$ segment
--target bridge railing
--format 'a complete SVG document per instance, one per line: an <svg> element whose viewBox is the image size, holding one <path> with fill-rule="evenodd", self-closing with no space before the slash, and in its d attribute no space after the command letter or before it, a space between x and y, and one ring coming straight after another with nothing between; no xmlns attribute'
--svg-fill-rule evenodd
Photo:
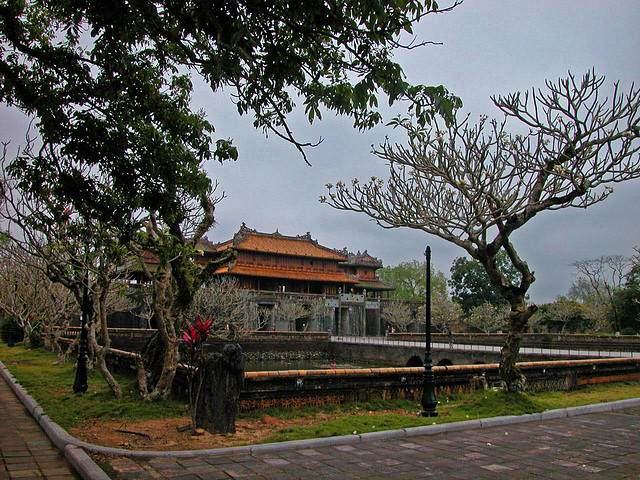
<svg viewBox="0 0 640 480"><path fill-rule="evenodd" d="M640 352L609 351L602 349L592 350L565 348L521 347L520 353L525 354L558 357L608 358L631 358L635 357L640 358ZM381 345L404 347L424 348L426 342L414 340L394 340L382 337L338 336L330 336L329 341L336 342L358 344ZM493 345L465 344L452 342L431 342L431 349L448 349L462 351L495 352L501 352L502 346Z"/></svg>

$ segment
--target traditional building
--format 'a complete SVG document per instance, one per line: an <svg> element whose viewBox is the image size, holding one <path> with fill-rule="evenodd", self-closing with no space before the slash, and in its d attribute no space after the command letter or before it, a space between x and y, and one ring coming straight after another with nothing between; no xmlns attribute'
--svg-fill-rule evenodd
<svg viewBox="0 0 640 480"><path fill-rule="evenodd" d="M226 250L232 249L236 254L235 260L217 270L215 275L229 275L236 278L240 288L256 291L256 302L259 306L270 310L269 328L281 330L313 328L340 334L379 334L381 330L379 315L380 305L378 298L386 292L393 290L393 286L382 281L376 275L376 270L383 266L380 261L366 252L353 254L346 250L338 251L321 245L311 238L310 233L298 236L286 236L277 232L269 234L250 229L243 224L231 240L217 244L205 241L200 244L205 258L210 255L215 256ZM277 314L278 306L286 301L310 302L321 297L325 307L325 313L319 318L297 318L295 324L283 324Z"/></svg>
<svg viewBox="0 0 640 480"><path fill-rule="evenodd" d="M321 245L311 238L310 233L298 236L286 236L277 232L269 234L250 229L243 224L231 240L214 245L204 242L200 245L204 252L218 253L232 248L237 254L237 258L226 266L218 269L215 275L231 275L237 278L240 287L251 290L311 294L336 295L340 293L363 293L366 289L369 297L379 296L381 292L393 290L392 286L382 281L376 276L375 271L383 266L381 262L366 252L354 254L345 251L337 251Z"/></svg>

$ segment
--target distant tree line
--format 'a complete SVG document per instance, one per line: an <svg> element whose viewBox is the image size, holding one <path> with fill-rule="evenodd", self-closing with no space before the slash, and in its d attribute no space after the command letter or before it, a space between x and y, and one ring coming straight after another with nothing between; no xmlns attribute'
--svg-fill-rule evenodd
<svg viewBox="0 0 640 480"><path fill-rule="evenodd" d="M558 295L554 302L538 305L538 310L528 321L528 330L533 333L609 333L632 334L640 333L640 247L635 247L633 255L628 257L616 255L578 261L571 264L576 276L566 295ZM449 281L443 272L432 270L432 318L433 327L444 332L451 330L493 333L504 331L508 328L508 306L497 290L491 283L481 264L466 257L458 257L452 262ZM384 280L394 284L395 289L390 296L400 301L384 307L383 318L398 331L405 331L424 322L424 317L411 312L408 306L402 304L401 300L425 300L425 263L416 260L381 269L378 275ZM518 272L509 266L505 253L499 253L496 260L512 281L517 279Z"/></svg>

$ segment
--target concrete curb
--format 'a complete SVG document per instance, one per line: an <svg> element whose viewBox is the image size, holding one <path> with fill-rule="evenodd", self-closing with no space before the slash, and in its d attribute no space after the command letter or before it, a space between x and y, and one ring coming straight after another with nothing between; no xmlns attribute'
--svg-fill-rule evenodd
<svg viewBox="0 0 640 480"><path fill-rule="evenodd" d="M93 480L110 480L110 477L80 448L74 445L67 445L64 450L66 458L67 458L76 470L86 480L90 479Z"/></svg>
<svg viewBox="0 0 640 480"><path fill-rule="evenodd" d="M191 458L207 456L211 457L233 454L249 454L364 443L395 438L435 434L508 425L611 411L640 406L640 398L552 410L540 413L506 416L393 430L350 435L246 446L201 450L175 451L136 451L100 446L78 440L44 414L35 401L16 381L0 361L0 372L12 389L38 422L54 444L62 450L84 480L105 480L109 478L100 468L83 450L105 455L144 459L157 458Z"/></svg>

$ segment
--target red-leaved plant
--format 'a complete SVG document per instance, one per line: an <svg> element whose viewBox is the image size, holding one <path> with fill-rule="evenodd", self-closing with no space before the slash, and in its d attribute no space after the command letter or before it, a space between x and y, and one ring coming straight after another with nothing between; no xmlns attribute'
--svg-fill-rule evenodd
<svg viewBox="0 0 640 480"><path fill-rule="evenodd" d="M210 318L204 319L197 315L194 323L187 323L187 328L182 331L182 346L187 358L185 358L188 369L187 375L189 400L192 428L196 429L196 408L201 391L204 377L204 365L206 360L204 349L204 344L207 338L211 334L213 327L213 320Z"/></svg>

